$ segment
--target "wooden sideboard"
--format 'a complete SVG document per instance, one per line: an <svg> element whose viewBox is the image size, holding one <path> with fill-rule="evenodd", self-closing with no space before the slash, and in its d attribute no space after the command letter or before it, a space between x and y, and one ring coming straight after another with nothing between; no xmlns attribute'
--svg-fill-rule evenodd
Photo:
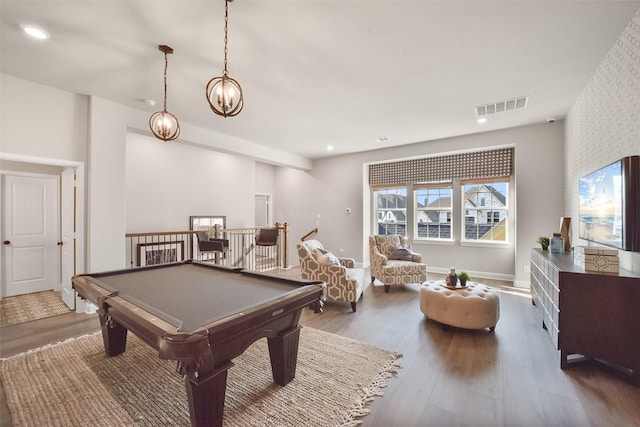
<svg viewBox="0 0 640 427"><path fill-rule="evenodd" d="M574 264L572 252L552 253L538 249L532 249L530 262L531 270L531 287L532 301L539 311L542 321L542 326L548 331L555 346L560 351L561 368L565 369L573 363L587 359L594 359L614 367L629 375L634 383L640 385L640 276L624 270L614 273L602 273L585 271L584 267Z"/></svg>

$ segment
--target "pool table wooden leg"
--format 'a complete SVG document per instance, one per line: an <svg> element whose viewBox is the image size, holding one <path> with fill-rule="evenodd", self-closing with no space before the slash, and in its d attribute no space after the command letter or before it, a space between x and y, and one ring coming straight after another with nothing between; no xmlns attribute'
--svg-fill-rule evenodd
<svg viewBox="0 0 640 427"><path fill-rule="evenodd" d="M107 314L99 313L99 315L101 326L105 352L109 356L115 356L124 352L126 347L127 329L112 319Z"/></svg>
<svg viewBox="0 0 640 427"><path fill-rule="evenodd" d="M192 374L185 377L185 383L190 411L191 425L195 427L205 427L213 426L218 427L222 426L227 380L228 369L234 365L230 362L208 374L194 378Z"/></svg>
<svg viewBox="0 0 640 427"><path fill-rule="evenodd" d="M300 331L301 327L297 326L281 335L277 335L268 339L268 344L272 370L273 378L276 383L283 386L290 382L295 376L296 369Z"/></svg>

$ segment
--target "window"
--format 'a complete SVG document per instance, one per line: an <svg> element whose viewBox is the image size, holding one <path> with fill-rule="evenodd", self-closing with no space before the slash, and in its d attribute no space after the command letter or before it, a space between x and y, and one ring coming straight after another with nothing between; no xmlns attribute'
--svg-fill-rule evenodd
<svg viewBox="0 0 640 427"><path fill-rule="evenodd" d="M406 208L407 192L405 187L393 188L379 189L375 193L377 227L377 235L388 235L393 234L406 235Z"/></svg>
<svg viewBox="0 0 640 427"><path fill-rule="evenodd" d="M443 187L418 188L417 184L414 191L416 234L416 238L441 239L452 239L452 190L451 186Z"/></svg>
<svg viewBox="0 0 640 427"><path fill-rule="evenodd" d="M464 231L463 240L507 242L508 214L508 183L504 181L491 182L465 183L463 187L463 208L465 213L464 222Z"/></svg>
<svg viewBox="0 0 640 427"><path fill-rule="evenodd" d="M423 240L437 241L441 243L464 242L469 245L481 245L486 242L506 244L512 232L508 227L513 227L515 211L509 212L508 192L512 190L508 185L513 177L514 147L499 147L479 151L466 151L377 163L368 164L368 179L373 201L371 222L373 223L371 232L383 235L396 233Z"/></svg>

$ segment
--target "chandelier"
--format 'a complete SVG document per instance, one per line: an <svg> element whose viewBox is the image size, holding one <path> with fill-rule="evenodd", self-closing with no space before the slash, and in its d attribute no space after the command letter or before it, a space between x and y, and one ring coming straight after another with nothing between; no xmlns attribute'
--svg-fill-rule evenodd
<svg viewBox="0 0 640 427"><path fill-rule="evenodd" d="M167 111L166 103L167 97L167 68L168 64L167 55L173 53L173 49L171 47L164 45L158 45L158 49L164 53L165 60L164 75L164 99L163 110L155 113L150 117L149 124L151 131L155 137L164 141L170 141L175 139L179 136L180 130L179 122L175 115Z"/></svg>
<svg viewBox="0 0 640 427"><path fill-rule="evenodd" d="M236 80L228 76L227 65L227 55L228 51L227 47L228 39L228 2L233 0L225 0L224 40L224 66L223 75L219 77L215 77L209 81L206 87L206 95L208 103L212 111L218 115L225 117L234 116L241 112L243 105L243 95L241 86Z"/></svg>

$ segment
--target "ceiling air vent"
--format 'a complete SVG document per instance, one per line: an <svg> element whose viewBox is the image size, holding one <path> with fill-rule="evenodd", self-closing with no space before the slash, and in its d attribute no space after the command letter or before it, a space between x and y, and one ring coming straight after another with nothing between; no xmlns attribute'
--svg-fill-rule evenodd
<svg viewBox="0 0 640 427"><path fill-rule="evenodd" d="M476 107L476 113L478 117L482 117L493 114L507 112L527 107L528 100L529 96L522 97L508 100L500 101L493 103L477 106Z"/></svg>

